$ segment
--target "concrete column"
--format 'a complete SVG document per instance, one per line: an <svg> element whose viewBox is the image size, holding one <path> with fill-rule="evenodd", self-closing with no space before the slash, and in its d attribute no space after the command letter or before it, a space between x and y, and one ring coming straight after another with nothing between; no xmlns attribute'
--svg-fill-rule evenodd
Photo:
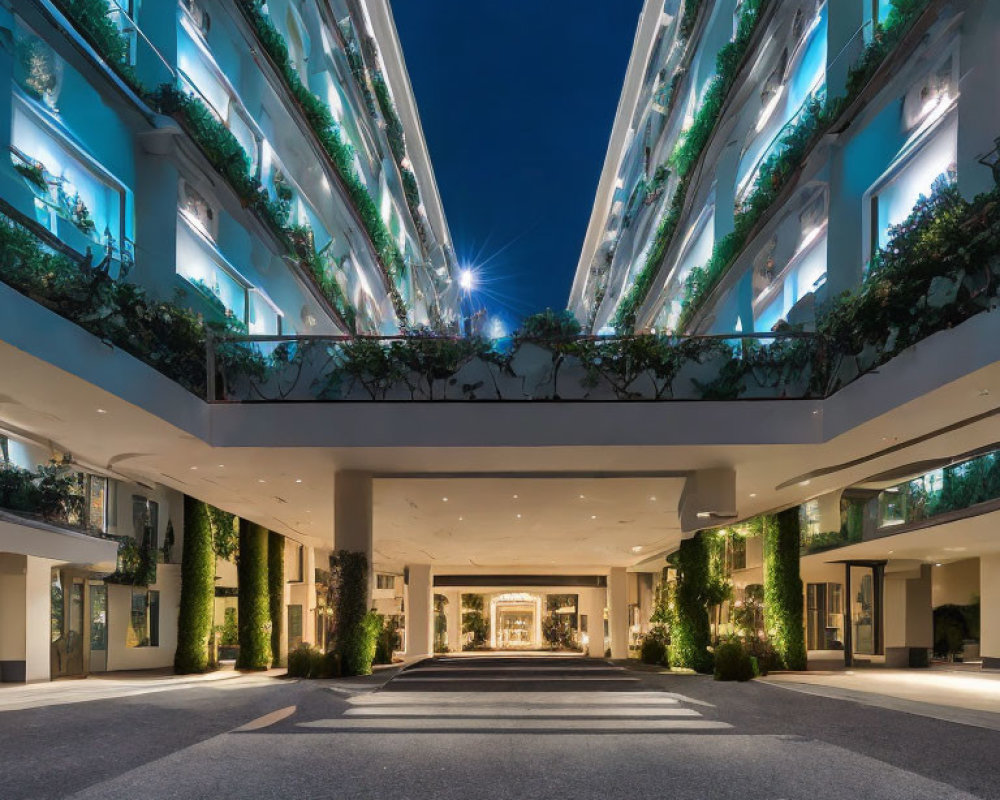
<svg viewBox="0 0 1000 800"><path fill-rule="evenodd" d="M610 570L608 585L608 614L610 633L612 658L619 659L628 658L628 590L626 569L622 567L615 567Z"/></svg>
<svg viewBox="0 0 1000 800"><path fill-rule="evenodd" d="M604 642L604 612L607 605L607 588L588 589L581 593L581 613L588 616L588 626L587 633L588 641L584 646L590 657L603 658L605 649Z"/></svg>
<svg viewBox="0 0 1000 800"><path fill-rule="evenodd" d="M371 607L373 582L372 545L373 489L372 478L369 473L353 471L341 471L336 474L334 488L334 549L363 553L367 561L369 579L368 586L367 606Z"/></svg>
<svg viewBox="0 0 1000 800"><path fill-rule="evenodd" d="M1000 553L980 556L981 629L981 652L984 669L1000 669Z"/></svg>
<svg viewBox="0 0 1000 800"><path fill-rule="evenodd" d="M933 623L931 566L926 564L904 572L886 572L884 586L884 626L886 666L897 667L919 666L925 663L927 652L933 645Z"/></svg>
<svg viewBox="0 0 1000 800"><path fill-rule="evenodd" d="M445 595L449 601L445 607L447 622L447 638L449 651L454 652L459 652L462 648L462 628L461 605L461 592L452 592Z"/></svg>
<svg viewBox="0 0 1000 800"><path fill-rule="evenodd" d="M26 561L25 583L26 599L25 627L26 633L25 662L25 676L27 682L51 680L51 607L51 569L56 562L49 559L27 556Z"/></svg>
<svg viewBox="0 0 1000 800"><path fill-rule="evenodd" d="M433 584L430 564L407 566L406 603L406 654L407 658L431 655L433 651Z"/></svg>

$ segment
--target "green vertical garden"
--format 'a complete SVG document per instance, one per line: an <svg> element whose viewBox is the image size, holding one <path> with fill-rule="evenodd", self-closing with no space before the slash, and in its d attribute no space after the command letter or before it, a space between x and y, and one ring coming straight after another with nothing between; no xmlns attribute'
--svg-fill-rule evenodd
<svg viewBox="0 0 1000 800"><path fill-rule="evenodd" d="M713 657L709 649L711 642L711 632L708 609L709 601L710 572L708 534L701 532L689 539L682 541L679 549L671 558L673 566L677 572L670 646L669 659L671 666L689 668L705 674L713 670Z"/></svg>
<svg viewBox="0 0 1000 800"><path fill-rule="evenodd" d="M268 576L268 530L260 525L241 519L238 566L238 605L239 651L236 664L237 669L260 670L269 668L272 662L271 645L271 624Z"/></svg>
<svg viewBox="0 0 1000 800"><path fill-rule="evenodd" d="M270 530L268 536L268 592L271 627L271 638L272 666L277 667L282 666L281 660L281 645L284 633L284 560L285 538Z"/></svg>
<svg viewBox="0 0 1000 800"><path fill-rule="evenodd" d="M800 522L798 507L793 507L774 516L765 518L763 527L764 545L764 610L765 626L778 662L785 669L801 670L806 668L806 653L804 633L804 606L803 585L800 574Z"/></svg>
<svg viewBox="0 0 1000 800"><path fill-rule="evenodd" d="M180 674L203 672L209 667L208 640L212 626L215 580L215 553L208 505L193 498L184 496L184 532L181 571L182 582L179 607L177 645L174 664L175 671Z"/></svg>

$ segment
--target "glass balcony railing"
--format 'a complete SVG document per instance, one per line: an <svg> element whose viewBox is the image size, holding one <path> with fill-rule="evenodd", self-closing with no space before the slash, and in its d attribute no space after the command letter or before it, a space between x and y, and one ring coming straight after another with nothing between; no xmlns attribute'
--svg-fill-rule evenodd
<svg viewBox="0 0 1000 800"><path fill-rule="evenodd" d="M805 399L825 396L824 369L817 369L817 344L812 334L788 333L690 337L573 338L558 340L509 339L497 341L471 338L415 337L362 338L243 336L209 338L209 402L340 401L614 401Z"/></svg>
<svg viewBox="0 0 1000 800"><path fill-rule="evenodd" d="M949 513L962 511L1000 499L1000 451L993 451L930 472L912 480L883 490L878 496L878 524L876 535L887 535L896 529L924 522Z"/></svg>

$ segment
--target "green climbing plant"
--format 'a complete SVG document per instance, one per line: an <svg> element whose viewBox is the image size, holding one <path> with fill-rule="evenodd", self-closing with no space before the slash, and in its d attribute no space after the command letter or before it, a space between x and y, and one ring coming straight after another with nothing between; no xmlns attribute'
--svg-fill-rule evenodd
<svg viewBox="0 0 1000 800"><path fill-rule="evenodd" d="M184 495L184 529L181 568L181 587L178 617L177 644L174 661L174 670L179 674L204 672L209 666L208 640L212 627L214 603L215 575L215 556L208 507L206 503Z"/></svg>
<svg viewBox="0 0 1000 800"><path fill-rule="evenodd" d="M282 667L281 648L284 636L284 619L285 615L284 596L285 583L284 562L285 538L279 534L269 530L268 535L267 569L269 613L271 626L271 667Z"/></svg>
<svg viewBox="0 0 1000 800"><path fill-rule="evenodd" d="M806 648L805 644L803 584L800 574L800 518L798 506L763 519L764 570L764 619L768 637L778 662L784 669L801 670L806 669Z"/></svg>
<svg viewBox="0 0 1000 800"><path fill-rule="evenodd" d="M237 563L238 581L238 606L239 652L236 663L237 669L252 670L265 670L272 665L271 636L272 626L270 612L268 572L268 532L265 527L241 518L240 523L240 551Z"/></svg>

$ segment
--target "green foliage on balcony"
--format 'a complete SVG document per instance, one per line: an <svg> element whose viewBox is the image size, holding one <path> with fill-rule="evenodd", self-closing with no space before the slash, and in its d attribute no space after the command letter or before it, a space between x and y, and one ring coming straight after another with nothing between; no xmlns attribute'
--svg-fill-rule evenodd
<svg viewBox="0 0 1000 800"><path fill-rule="evenodd" d="M158 551L152 547L151 532L144 529L141 542L128 535L115 537L119 543L115 571L104 580L108 583L137 586L148 586L156 583Z"/></svg>
<svg viewBox="0 0 1000 800"><path fill-rule="evenodd" d="M191 311L173 302L156 301L148 297L143 289L131 283L114 280L103 271L82 265L65 255L46 251L36 234L3 216L0 220L0 280L52 311L82 327L102 340L124 350L196 394L204 396L206 381L204 354L208 332L228 336L246 331L230 318L221 323L204 322ZM248 361L242 367L259 373L263 362L245 350L233 350L232 355L241 360L248 357L258 364L256 368Z"/></svg>
<svg viewBox="0 0 1000 800"><path fill-rule="evenodd" d="M181 591L179 607L177 645L173 667L178 674L199 673L209 669L208 639L211 632L213 618L216 563L209 511L210 507L203 502L185 495L184 502L184 530L181 569Z"/></svg>
<svg viewBox="0 0 1000 800"><path fill-rule="evenodd" d="M803 115L781 140L776 152L762 166L752 194L736 215L733 232L717 242L708 264L693 269L683 288L681 315L676 327L678 331L685 331L746 246L757 224L786 187L791 183L809 154L849 106L857 99L929 4L930 0L893 0L893 8L884 25L877 25L872 41L849 71L845 94L834 98L812 98ZM743 59L764 1L744 11L736 39L721 50L717 59L717 75L710 86L690 128L669 159L670 164L677 169L680 181L668 212L661 221L643 268L630 291L617 310L614 321L615 328L624 332L634 328L639 307L644 303L678 226L689 186L687 179L711 138L734 77Z"/></svg>
<svg viewBox="0 0 1000 800"><path fill-rule="evenodd" d="M272 663L271 635L272 627L270 608L268 576L268 532L266 528L246 520L240 519L240 556L237 563L238 577L238 608L239 650L236 663L237 669L250 670L267 670Z"/></svg>
<svg viewBox="0 0 1000 800"><path fill-rule="evenodd" d="M716 57L716 74L710 83L691 126L680 140L668 160L668 164L676 173L679 180L667 212L661 220L643 265L633 285L616 311L612 325L620 332L628 332L634 329L639 308L645 301L677 229L689 187L693 168L698 162L720 120L722 109L742 64L748 54L750 43L768 0L747 0L741 13L735 38L722 47Z"/></svg>
<svg viewBox="0 0 1000 800"><path fill-rule="evenodd" d="M401 253L379 214L376 204L355 169L353 148L343 140L341 131L328 106L305 85L291 62L285 41L258 0L239 0L239 7L244 11L264 49L276 65L292 96L329 157L349 196L374 247L376 255L390 281L390 294L401 328L407 325L407 310L398 287L405 279L406 266Z"/></svg>
<svg viewBox="0 0 1000 800"><path fill-rule="evenodd" d="M800 571L800 526L799 509L795 507L781 512L772 517L765 517L763 522L764 552L764 617L766 629L776 658L782 668L794 670L806 669L806 651L804 635L804 591Z"/></svg>
<svg viewBox="0 0 1000 800"><path fill-rule="evenodd" d="M703 4L703 0L685 0L679 28L679 34L681 38L685 40L689 39L693 32L699 11Z"/></svg>
<svg viewBox="0 0 1000 800"><path fill-rule="evenodd" d="M677 325L679 331L686 330L749 242L758 224L786 188L793 183L805 161L822 137L832 129L842 114L860 96L878 70L929 4L930 0L893 0L893 8L884 25L877 25L872 41L849 71L845 94L834 98L814 96L807 103L804 113L781 139L776 150L761 167L750 197L736 213L733 232L717 242L708 263L692 270L683 286L682 309Z"/></svg>
<svg viewBox="0 0 1000 800"><path fill-rule="evenodd" d="M392 153L397 163L406 158L406 150L403 126L391 97L388 85L381 71L375 70L372 74L372 83L379 108L385 122L387 139Z"/></svg>
<svg viewBox="0 0 1000 800"><path fill-rule="evenodd" d="M133 89L140 92L143 88L129 60L130 49L128 41L118 28L109 18L109 7L106 0L56 0L56 4L65 12L80 29L82 34L111 68Z"/></svg>
<svg viewBox="0 0 1000 800"><path fill-rule="evenodd" d="M250 159L228 128L216 118L202 101L169 84L164 84L153 90L143 86L128 62L128 40L107 17L107 6L100 0L56 0L106 62L156 111L175 117L201 149L211 164L227 181L247 207L291 250L287 203L271 197L250 170ZM303 85L290 61L285 42L256 0L241 0L240 5L251 22L262 46L278 67L300 109L315 132L339 175L373 245L376 256L390 278L389 294L401 326L406 327L407 308L396 285L405 277L406 265L388 230L382 221L374 201L354 169L352 148L342 141L339 129L327 106ZM319 286L342 315L347 304L341 293L334 291L328 282ZM305 263L306 272L315 275Z"/></svg>
<svg viewBox="0 0 1000 800"><path fill-rule="evenodd" d="M31 470L21 468L9 462L0 460L0 508L32 515L36 515L49 522L77 527L81 525L85 509L85 502L79 473L54 463Z"/></svg>

